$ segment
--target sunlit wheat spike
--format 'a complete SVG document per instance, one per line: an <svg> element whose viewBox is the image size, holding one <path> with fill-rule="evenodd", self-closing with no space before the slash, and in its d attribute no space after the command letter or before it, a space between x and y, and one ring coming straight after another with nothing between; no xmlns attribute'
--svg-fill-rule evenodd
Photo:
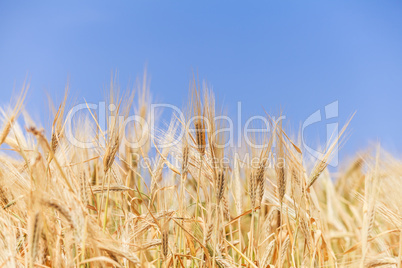
<svg viewBox="0 0 402 268"><path fill-rule="evenodd" d="M256 176L256 183L257 181L259 191L258 202L261 203L263 199L265 188L265 171L267 160L268 159L262 159L258 168Z"/></svg>
<svg viewBox="0 0 402 268"><path fill-rule="evenodd" d="M286 190L286 184L285 169L284 165L285 165L284 159L280 157L277 161L276 173L277 177L278 185L278 191L279 201L282 205L283 200Z"/></svg>
<svg viewBox="0 0 402 268"><path fill-rule="evenodd" d="M224 217L229 220L230 220L231 216L230 215L230 211L229 204L228 200L224 194L222 197L223 209Z"/></svg>
<svg viewBox="0 0 402 268"><path fill-rule="evenodd" d="M110 184L109 189L109 191L114 192L121 192L130 190L131 188L128 187L123 185L115 184ZM93 185L95 186L91 186L92 192L95 193L101 193L102 191L102 185Z"/></svg>
<svg viewBox="0 0 402 268"><path fill-rule="evenodd" d="M344 132L345 132L347 127L352 119L354 115L352 115L352 116L343 127L332 140L333 140L326 150L325 154L321 157L320 158L314 168L310 175L310 178L308 183L307 188L310 188L315 182L327 166L331 157L332 157L333 152L338 149L337 147L339 142L343 136Z"/></svg>
<svg viewBox="0 0 402 268"><path fill-rule="evenodd" d="M23 105L29 86L29 84L24 83L20 94L17 99L16 103L13 110L10 115L6 117L6 122L4 126L2 131L0 133L0 146L4 143L6 139L9 134L12 127L19 115L23 107Z"/></svg>
<svg viewBox="0 0 402 268"><path fill-rule="evenodd" d="M287 253L290 240L289 236L288 235L282 245L282 248L280 254L280 262L281 268L284 262L285 262L286 256Z"/></svg>
<svg viewBox="0 0 402 268"><path fill-rule="evenodd" d="M376 267L389 266L393 267L397 264L397 260L395 258L387 257L383 257L385 258L380 258L369 261L366 263L365 267L370 268Z"/></svg>
<svg viewBox="0 0 402 268"><path fill-rule="evenodd" d="M3 189L1 185L0 186L0 200L1 204L0 202L1 207L2 207L6 206L9 202L8 197L7 199L6 193Z"/></svg>
<svg viewBox="0 0 402 268"><path fill-rule="evenodd" d="M117 134L115 134L108 145L105 153L103 162L104 168L104 172L106 173L111 167L114 161L116 153L117 153L119 146L119 135Z"/></svg>
<svg viewBox="0 0 402 268"><path fill-rule="evenodd" d="M199 121L195 122L196 137L197 147L198 151L203 155L205 152L206 141L205 134L205 130L204 125L200 119Z"/></svg>
<svg viewBox="0 0 402 268"><path fill-rule="evenodd" d="M205 234L205 239L204 237L205 243L205 244L209 242L211 239L214 228L214 227L213 223L209 223L211 224L208 224Z"/></svg>
<svg viewBox="0 0 402 268"><path fill-rule="evenodd" d="M53 208L59 212L69 223L71 227L74 227L74 224L73 217L68 209L62 206L61 202L54 200L48 200L44 198L40 201L42 201L42 204L50 207Z"/></svg>
<svg viewBox="0 0 402 268"><path fill-rule="evenodd" d="M252 206L252 208L254 208L256 204L256 194L257 186L254 173L252 170L249 176L249 190L250 198Z"/></svg>
<svg viewBox="0 0 402 268"><path fill-rule="evenodd" d="M84 172L82 172L79 178L80 192L80 196L82 201L84 205L87 205L88 203L88 183Z"/></svg>
<svg viewBox="0 0 402 268"><path fill-rule="evenodd" d="M282 133L282 127L280 124L278 128L277 139L277 157L275 167L276 175L277 179L277 183L279 202L282 207L282 205L284 196L286 192L286 176L285 171L286 171L285 167L286 163L285 158L285 147L283 138Z"/></svg>
<svg viewBox="0 0 402 268"><path fill-rule="evenodd" d="M219 170L218 172L216 186L216 193L217 203L219 204L222 199L223 195L224 195L225 185L225 175L223 170Z"/></svg>
<svg viewBox="0 0 402 268"><path fill-rule="evenodd" d="M271 263L272 254L274 250L276 244L276 240L272 240L268 245L265 250L264 254L261 261L261 267L265 267L270 263Z"/></svg>
<svg viewBox="0 0 402 268"><path fill-rule="evenodd" d="M162 231L162 250L163 256L166 258L167 257L169 248L168 249L169 239L168 241L169 235L167 227L166 229Z"/></svg>
<svg viewBox="0 0 402 268"><path fill-rule="evenodd" d="M41 221L40 214L41 213L37 212L31 217L30 222L30 229L29 236L30 238L29 243L30 249L29 247L30 253L30 259L31 267L33 267L33 264L38 254L38 244L41 233Z"/></svg>
<svg viewBox="0 0 402 268"><path fill-rule="evenodd" d="M199 87L197 88L196 82L194 78L193 84L192 99L192 103L193 115L195 118L194 122L195 132L195 136L196 147L200 154L203 155L205 154L206 144L206 135L207 131L205 123L205 111L204 106L202 102L200 94Z"/></svg>
<svg viewBox="0 0 402 268"><path fill-rule="evenodd" d="M183 173L186 173L188 169L189 157L189 147L186 143L183 147L182 160L182 168L181 168Z"/></svg>
<svg viewBox="0 0 402 268"><path fill-rule="evenodd" d="M63 135L63 125L64 115L68 93L69 85L67 84L65 91L64 98L57 111L55 117L53 121L52 127L51 146L53 153L55 152L59 144L59 142Z"/></svg>

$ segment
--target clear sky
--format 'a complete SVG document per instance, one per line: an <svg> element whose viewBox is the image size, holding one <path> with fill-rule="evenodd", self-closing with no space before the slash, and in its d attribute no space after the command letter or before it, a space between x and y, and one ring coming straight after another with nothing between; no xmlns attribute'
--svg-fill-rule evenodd
<svg viewBox="0 0 402 268"><path fill-rule="evenodd" d="M118 71L122 90L141 75L146 65L151 79L151 91L158 101L182 106L188 99L188 86L194 70L213 87L219 103L223 104L231 115L236 113L237 102L242 100L243 116L258 114L263 115L263 107L270 112L284 111L293 129L297 130L300 123L317 110L334 101L339 101L339 123L343 124L353 112L357 112L350 126L349 138L344 148L344 154L363 149L372 141L380 140L387 149L395 153L402 152L402 1L147 1L4 1L0 2L0 105L8 104L14 85L19 88L28 74L31 82L27 108L35 118L47 119L46 92L60 101L65 84L70 76L72 96L79 101L85 100L95 102L103 99L105 90L110 80L111 71ZM314 132L310 130L312 139L318 139ZM324 125L316 125L322 131Z"/></svg>

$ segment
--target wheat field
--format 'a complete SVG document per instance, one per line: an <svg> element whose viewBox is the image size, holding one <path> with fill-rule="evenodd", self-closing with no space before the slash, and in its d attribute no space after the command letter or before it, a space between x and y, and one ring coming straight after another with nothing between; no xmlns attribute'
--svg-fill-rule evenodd
<svg viewBox="0 0 402 268"><path fill-rule="evenodd" d="M254 138L264 145L257 148L245 144L235 149L222 145L226 137L220 130L225 126L213 120L222 114L212 92L192 82L185 118L173 117L166 127L156 130L156 140L146 140L138 146L128 146L123 137L136 141L149 136L152 130L136 123L121 126L118 120L134 114L145 123L150 121L150 95L146 86L140 85L128 95L119 95L116 84L111 82L107 105L113 104L114 109L108 110L104 129L97 114L88 108L85 116L68 117L72 105L67 92L63 101L53 105L51 128L42 129L39 122L34 122L24 108L28 84L8 107L2 107L0 137L0 267L245 267L401 267L402 251L402 189L401 185L402 163L377 146L356 154L355 158L343 163L336 174L331 174L327 167L334 147L344 141L345 124L323 158L313 162L308 160L298 138L291 138L295 133L286 133L285 128L267 115L271 132ZM158 144L174 140L183 129L184 135L179 142L160 149ZM79 140L89 142L88 148L71 143L67 136L72 134ZM74 126L67 132L67 120Z"/></svg>

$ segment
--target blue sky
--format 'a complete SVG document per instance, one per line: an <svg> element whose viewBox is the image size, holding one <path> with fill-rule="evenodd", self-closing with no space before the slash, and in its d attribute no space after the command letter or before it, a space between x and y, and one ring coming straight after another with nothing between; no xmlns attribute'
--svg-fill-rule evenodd
<svg viewBox="0 0 402 268"><path fill-rule="evenodd" d="M317 110L334 101L339 101L339 118L333 119L342 125L352 113L357 112L350 126L349 137L343 149L345 155L365 148L373 141L381 141L384 147L395 154L402 150L402 21L402 3L398 1L337 1L97 1L0 1L0 104L4 105L9 102L14 85L19 88L28 74L31 82L27 108L35 118L47 120L46 92L56 99L61 100L65 84L70 76L72 96L79 101L96 102L104 98L104 92L110 80L111 71L118 71L122 89L133 83L136 77L141 76L145 66L150 76L152 94L158 101L183 106L188 99L188 86L194 70L198 70L200 79L205 79L215 92L219 103L226 107L229 114L236 114L237 101L242 101L243 117L264 113L263 108L275 114L282 108L291 128L297 130L300 123ZM318 141L326 125L318 124L310 130L311 140Z"/></svg>

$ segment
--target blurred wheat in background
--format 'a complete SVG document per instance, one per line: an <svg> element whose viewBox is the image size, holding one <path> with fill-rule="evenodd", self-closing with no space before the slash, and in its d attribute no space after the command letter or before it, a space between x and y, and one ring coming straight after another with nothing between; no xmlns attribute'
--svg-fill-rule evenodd
<svg viewBox="0 0 402 268"><path fill-rule="evenodd" d="M95 113L73 118L73 133L77 140L92 142L92 148L79 148L66 139L66 122L69 109L67 91L63 102L54 108L52 129L41 129L24 110L25 95L28 89L26 84L12 106L1 110L0 213L0 267L381 267L401 267L402 249L402 235L401 188L402 163L396 160L378 147L359 154L334 178L326 168L335 144L329 146L323 158L311 164L304 157L304 152L297 140L291 140L281 124L277 124L267 115L271 132L256 138L262 141L263 146L258 148L245 145L237 150L221 146L224 142L223 125L215 120L218 116L213 93L206 88L200 89L193 83L185 121L192 119L193 133L181 119L173 117L167 129L158 131L155 143L149 140L136 147L122 142L124 134L134 141L148 136L151 130L136 124L124 127L119 124L118 116L126 118L132 111L145 122L150 121L149 106L151 102L146 86L142 87L129 96L119 96L112 82L108 104L114 105L107 117L107 129L102 128ZM159 142L168 142L175 139L180 129L184 129L184 135L180 142L164 148L158 148ZM346 123L333 143L338 144L347 125ZM244 160L244 154L250 154L255 161L251 163Z"/></svg>

